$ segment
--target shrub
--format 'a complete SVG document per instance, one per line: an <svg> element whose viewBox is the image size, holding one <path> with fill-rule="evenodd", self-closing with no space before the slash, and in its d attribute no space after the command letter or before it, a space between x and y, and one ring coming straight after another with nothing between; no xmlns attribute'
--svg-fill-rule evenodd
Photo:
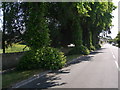
<svg viewBox="0 0 120 90"><path fill-rule="evenodd" d="M56 69L62 68L65 64L66 60L66 58L63 53L54 48L48 47L47 48L39 49L37 50L36 57L39 57L37 58L41 59L41 63L40 63L43 68L48 69L53 69L51 70Z"/></svg>
<svg viewBox="0 0 120 90"><path fill-rule="evenodd" d="M95 48L92 44L90 47L90 50L95 50Z"/></svg>
<svg viewBox="0 0 120 90"><path fill-rule="evenodd" d="M90 53L90 52L87 47L86 47L82 45L83 46L74 47L71 51L70 50L68 54L70 55L77 54L82 54L86 55Z"/></svg>
<svg viewBox="0 0 120 90"><path fill-rule="evenodd" d="M17 67L18 70L28 70L32 69L39 68L39 62L41 62L36 60L38 59L35 59L35 54L36 54L34 50L29 50L31 51L25 52L25 53L20 60L20 61Z"/></svg>
<svg viewBox="0 0 120 90"><path fill-rule="evenodd" d="M120 49L120 41L116 41L118 42L118 46Z"/></svg>
<svg viewBox="0 0 120 90"><path fill-rule="evenodd" d="M53 70L55 69L59 69L61 68L65 65L66 61L66 58L63 53L54 48L48 47L44 48L46 47L39 49L35 50L37 51L32 51L31 53L31 51L26 54L22 57L18 67L20 69L25 69L23 70L28 69L40 68Z"/></svg>
<svg viewBox="0 0 120 90"><path fill-rule="evenodd" d="M97 45L95 45L96 50L97 49L100 49L101 47L101 45L99 44Z"/></svg>

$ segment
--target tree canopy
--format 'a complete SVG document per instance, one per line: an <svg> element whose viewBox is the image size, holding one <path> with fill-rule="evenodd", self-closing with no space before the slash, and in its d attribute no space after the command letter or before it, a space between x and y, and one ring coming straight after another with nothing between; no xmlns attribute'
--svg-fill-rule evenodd
<svg viewBox="0 0 120 90"><path fill-rule="evenodd" d="M4 37L3 41L5 42L5 46L11 45L11 43L15 43L20 41L24 41L29 47L39 48L37 47L47 46L51 45L53 47L67 47L67 45L71 43L75 44L76 48L78 46L84 46L88 48L90 50L97 48L99 48L99 35L104 29L104 31L108 31L110 34L110 29L112 25L112 20L113 16L111 15L112 11L116 8L113 4L112 2L101 2L97 1L99 2L58 2L60 3L54 2L35 2L37 3L29 2L6 2L2 3L3 13L4 11L4 18L3 37Z"/></svg>
<svg viewBox="0 0 120 90"><path fill-rule="evenodd" d="M113 17L111 13L116 8L113 4L112 2L58 2L12 2L3 2L2 5L4 19L3 26L3 38L2 42L3 53L5 53L5 46L13 45L11 44L13 43L20 42L20 41L25 43L30 49L22 58L18 66L18 68L23 70L28 69L38 68L53 69L57 69L61 68L65 65L66 59L63 53L56 49L54 48L59 48L63 47L66 48L69 44L73 44L76 46L70 50L67 54L89 54L91 50L94 50L100 48L99 38L99 34L103 31L107 31L110 32L110 29L112 25L112 19Z"/></svg>

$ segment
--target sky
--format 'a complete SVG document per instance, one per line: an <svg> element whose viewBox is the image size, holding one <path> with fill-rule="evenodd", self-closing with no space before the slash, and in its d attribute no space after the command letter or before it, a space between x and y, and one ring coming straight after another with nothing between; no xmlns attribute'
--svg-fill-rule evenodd
<svg viewBox="0 0 120 90"><path fill-rule="evenodd" d="M111 33L110 35L113 39L114 38L116 37L118 33L118 3L120 0L113 0L114 5L117 6L117 7L112 13L112 14L114 17L112 20L112 24L115 26L111 29Z"/></svg>
<svg viewBox="0 0 120 90"><path fill-rule="evenodd" d="M0 9L0 29L2 29L2 23L3 17L1 13L2 13Z"/></svg>

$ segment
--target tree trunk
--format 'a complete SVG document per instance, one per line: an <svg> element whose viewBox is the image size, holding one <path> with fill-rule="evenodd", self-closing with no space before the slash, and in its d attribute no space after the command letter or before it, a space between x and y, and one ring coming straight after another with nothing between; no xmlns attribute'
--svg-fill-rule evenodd
<svg viewBox="0 0 120 90"><path fill-rule="evenodd" d="M91 33L89 28L87 24L83 24L83 36L82 41L83 39L83 45L87 47L89 50L92 44Z"/></svg>

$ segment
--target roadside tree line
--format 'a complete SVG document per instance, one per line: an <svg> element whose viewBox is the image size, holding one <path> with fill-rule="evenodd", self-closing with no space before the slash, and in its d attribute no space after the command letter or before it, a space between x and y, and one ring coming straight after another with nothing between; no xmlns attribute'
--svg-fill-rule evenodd
<svg viewBox="0 0 120 90"><path fill-rule="evenodd" d="M117 35L114 39L111 39L110 38L109 43L114 45L120 48L120 30Z"/></svg>
<svg viewBox="0 0 120 90"><path fill-rule="evenodd" d="M17 42L22 41L29 47L30 47L30 51L25 54L21 60L21 61L18 67L21 69L25 69L40 68L42 67L48 69L56 69L60 68L65 65L66 60L64 54L55 48L66 47L71 43L75 45L75 47L67 54L89 54L91 50L94 50L100 48L99 41L99 35L103 30L108 32L109 33L112 26L112 20L113 16L111 15L112 11L116 8L113 4L112 2L58 2L26 2L4 2L3 4L2 2L3 16L3 41L2 46L3 50L8 46L12 44Z"/></svg>

